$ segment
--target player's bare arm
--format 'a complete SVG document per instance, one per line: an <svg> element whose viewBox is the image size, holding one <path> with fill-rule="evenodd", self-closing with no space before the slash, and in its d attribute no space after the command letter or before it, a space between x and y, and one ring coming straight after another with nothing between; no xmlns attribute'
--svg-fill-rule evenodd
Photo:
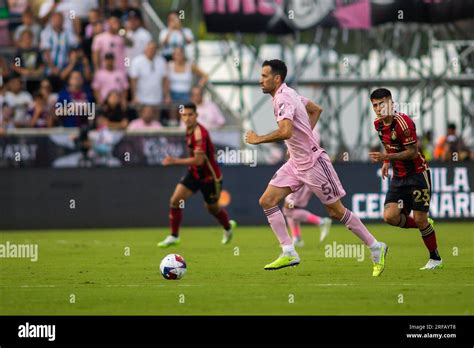
<svg viewBox="0 0 474 348"><path fill-rule="evenodd" d="M315 103L311 101L310 100L306 106L306 110L308 114L311 128L312 129L314 128L319 120L320 116L323 111L322 107Z"/></svg>
<svg viewBox="0 0 474 348"><path fill-rule="evenodd" d="M382 166L382 170L381 175L382 173L382 178L384 181L384 179L389 177L389 174L390 162L384 162Z"/></svg>
<svg viewBox="0 0 474 348"><path fill-rule="evenodd" d="M162 164L165 166L175 165L194 166L199 166L203 164L205 160L205 154L201 152L196 152L193 157L183 158L177 158L169 156L167 156L163 159Z"/></svg>
<svg viewBox="0 0 474 348"><path fill-rule="evenodd" d="M417 157L418 153L418 148L417 144L406 145L406 150L396 153L389 153L373 152L369 152L369 156L371 157L372 161L377 162L389 160L411 160Z"/></svg>
<svg viewBox="0 0 474 348"><path fill-rule="evenodd" d="M265 143L276 142L288 139L292 136L293 126L292 121L288 119L284 119L278 122L279 128L276 130L266 135L259 136L255 132L251 131L247 132L245 136L245 142L249 144L258 144Z"/></svg>

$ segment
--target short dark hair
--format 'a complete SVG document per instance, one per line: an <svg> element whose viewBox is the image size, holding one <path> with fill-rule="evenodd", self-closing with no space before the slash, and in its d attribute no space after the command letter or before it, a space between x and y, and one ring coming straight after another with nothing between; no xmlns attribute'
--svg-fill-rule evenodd
<svg viewBox="0 0 474 348"><path fill-rule="evenodd" d="M269 66L270 66L274 75L280 75L283 83L285 81L287 74L287 69L286 65L283 61L276 59L272 59L274 60L265 60L262 65L262 67Z"/></svg>
<svg viewBox="0 0 474 348"><path fill-rule="evenodd" d="M175 14L179 19L180 14L181 13L177 10L172 10L167 13L167 19L170 15Z"/></svg>
<svg viewBox="0 0 474 348"><path fill-rule="evenodd" d="M385 88L378 88L371 93L370 98L371 100L376 99L382 99L386 97L392 97L390 90L389 90Z"/></svg>
<svg viewBox="0 0 474 348"><path fill-rule="evenodd" d="M183 109L192 109L195 114L197 112L197 108L195 104L192 102L188 102L184 104L183 105Z"/></svg>
<svg viewBox="0 0 474 348"><path fill-rule="evenodd" d="M447 128L449 129L456 130L456 125L453 123L449 123Z"/></svg>
<svg viewBox="0 0 474 348"><path fill-rule="evenodd" d="M109 15L108 19L115 18L119 20L121 20L121 18L122 14L120 10L113 10Z"/></svg>

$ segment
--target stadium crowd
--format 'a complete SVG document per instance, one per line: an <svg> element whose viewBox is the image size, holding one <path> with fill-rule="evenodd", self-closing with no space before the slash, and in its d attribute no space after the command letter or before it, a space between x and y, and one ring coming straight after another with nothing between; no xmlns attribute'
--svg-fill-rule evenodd
<svg viewBox="0 0 474 348"><path fill-rule="evenodd" d="M159 37L154 38L145 25L143 15L138 1L118 0L40 0L36 1L8 0L9 10L8 36L2 40L2 47L14 47L16 53L11 57L0 56L0 69L2 81L0 89L0 136L13 128L83 127L98 128L104 127L121 130L135 130L158 129L169 126L180 126L177 109L180 104L190 101L197 103L201 123L210 129L217 129L224 125L225 119L220 110L212 101L203 98L208 77L206 73L186 58L185 47L194 43L193 31L184 27L177 12L170 12L167 16L167 27L160 32ZM95 117L87 117L78 110L66 106L82 103L94 104Z"/></svg>
<svg viewBox="0 0 474 348"><path fill-rule="evenodd" d="M139 0L8 0L9 17L7 31L3 32L0 24L0 49L14 46L15 53L12 57L0 56L0 136L6 134L8 129L21 128L78 127L84 128L139 131L160 129L170 126L181 126L177 111L180 104L191 101L197 105L200 123L210 130L221 128L225 123L225 118L217 105L204 96L208 75L198 66L186 58L186 47L194 43L195 36L189 28L184 27L178 12L171 12L166 16L167 26L155 39L145 25ZM456 155L458 160L474 160L474 146L470 143L465 145L454 124L450 124L446 134L434 140L431 131L426 132L420 142L425 157L429 160L450 161ZM65 111L66 105L83 103L94 104L95 115L78 114L77 110Z"/></svg>

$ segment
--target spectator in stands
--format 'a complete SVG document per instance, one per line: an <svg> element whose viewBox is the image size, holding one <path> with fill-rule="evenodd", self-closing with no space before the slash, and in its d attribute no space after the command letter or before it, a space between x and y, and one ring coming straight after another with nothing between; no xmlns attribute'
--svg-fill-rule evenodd
<svg viewBox="0 0 474 348"><path fill-rule="evenodd" d="M51 28L44 28L41 34L41 38L40 49L44 51L44 56L47 66L47 75L51 75L59 77L60 71L66 67L69 53L69 50L77 46L78 42L77 37L69 31L63 29L63 15L60 13L53 13L51 17Z"/></svg>
<svg viewBox="0 0 474 348"><path fill-rule="evenodd" d="M92 152L92 156L94 159L95 164L101 165L108 165L112 158L113 144L113 135L109 128L109 123L107 118L100 115L97 119L97 125L96 132L89 135L91 146Z"/></svg>
<svg viewBox="0 0 474 348"><path fill-rule="evenodd" d="M54 115L55 105L58 99L58 95L57 93L53 93L52 88L51 82L47 79L46 78L42 80L41 79L38 92L43 96L43 98L46 102L47 111L51 116ZM53 121L52 117L51 119L51 123Z"/></svg>
<svg viewBox="0 0 474 348"><path fill-rule="evenodd" d="M117 13L118 13L120 18L122 22L126 22L128 20L128 16L131 11L135 10L139 7L135 0L133 4L130 4L130 1L126 0L119 0L117 5L117 1L109 1L109 6L110 8L114 8Z"/></svg>
<svg viewBox="0 0 474 348"><path fill-rule="evenodd" d="M33 100L30 93L22 89L22 83L21 79L19 75L15 75L8 81L8 89L5 95L5 101L8 106L12 109L12 122L15 127L28 127L29 123L29 119L28 110L32 104Z"/></svg>
<svg viewBox="0 0 474 348"><path fill-rule="evenodd" d="M125 41L124 36L119 34L121 27L120 19L116 13L113 13L108 19L108 31L99 34L94 37L92 45L92 51L94 70L97 71L102 68L105 68L105 55L108 53L113 53L115 58L114 65L116 69L126 74L125 59Z"/></svg>
<svg viewBox="0 0 474 348"><path fill-rule="evenodd" d="M38 128L52 127L52 116L49 111L47 101L44 96L40 92L36 92L33 96L33 105L30 110L30 116L29 127Z"/></svg>
<svg viewBox="0 0 474 348"><path fill-rule="evenodd" d="M10 70L7 63L6 59L2 56L0 56L0 82L6 79L10 74ZM0 87L2 84L3 83L0 83Z"/></svg>
<svg viewBox="0 0 474 348"><path fill-rule="evenodd" d="M16 28L13 38L14 38L14 42L19 42L21 39L21 34L25 31L30 31L32 34L32 47L39 47L39 42L41 30L41 26L37 23L35 21L33 13L29 8L22 15L22 25Z"/></svg>
<svg viewBox="0 0 474 348"><path fill-rule="evenodd" d="M127 46L126 51L126 56L129 60L130 63L134 58L143 53L147 44L152 41L152 36L149 31L144 28L142 18L141 12L138 10L131 10L128 14L128 18L126 24L126 28L127 32L125 37Z"/></svg>
<svg viewBox="0 0 474 348"><path fill-rule="evenodd" d="M83 44L84 52L87 57L89 61L93 61L92 48L92 44L96 36L104 32L105 25L102 21L98 21L100 22L95 23L92 28L92 35L90 38L86 38L83 40Z"/></svg>
<svg viewBox="0 0 474 348"><path fill-rule="evenodd" d="M79 71L82 75L87 83L91 82L92 78L92 72L91 65L88 58L84 53L83 49L81 47L77 47L70 50L69 54L69 58L67 66L61 71L60 76L61 80L66 81L69 77L72 71Z"/></svg>
<svg viewBox="0 0 474 348"><path fill-rule="evenodd" d="M88 17L88 21L86 27L85 25L84 34L84 39L91 39L94 35L94 28L97 23L101 23L102 25L102 17L100 12L99 9L95 8L90 10L89 9Z"/></svg>
<svg viewBox="0 0 474 348"><path fill-rule="evenodd" d="M422 136L419 140L418 146L419 144L419 150L423 155L426 161L431 161L433 158L433 153L434 149L433 142L433 138L432 131L429 130L424 133L423 138Z"/></svg>
<svg viewBox="0 0 474 348"><path fill-rule="evenodd" d="M13 110L7 103L5 99L6 89L6 84L0 84L0 136L5 134L8 128L14 128L13 117Z"/></svg>
<svg viewBox="0 0 474 348"><path fill-rule="evenodd" d="M167 72L166 62L161 56L157 54L157 44L153 42L149 42L146 47L144 53L136 57L132 62L130 71L131 85L132 101L135 103L157 106L163 102L167 103L171 102Z"/></svg>
<svg viewBox="0 0 474 348"><path fill-rule="evenodd" d="M129 119L128 115L132 112L126 107L125 107L122 101L123 100L121 92L114 90L109 92L101 108L100 115L107 118L109 127L112 129L116 129L121 130L126 129L129 123Z"/></svg>
<svg viewBox="0 0 474 348"><path fill-rule="evenodd" d="M12 64L12 70L21 75L26 77L31 76L40 76L43 72L44 68L44 64L42 59L42 55L39 49L33 47L33 33L29 30L24 30L21 34L18 43L18 48L14 60Z"/></svg>
<svg viewBox="0 0 474 348"><path fill-rule="evenodd" d="M166 60L171 60L172 58L173 52L176 47L180 47L183 48L193 42L194 38L192 31L188 28L183 28L181 21L179 17L179 12L173 11L168 14L167 21L167 28L161 31L159 38L159 42L162 47L162 53Z"/></svg>
<svg viewBox="0 0 474 348"><path fill-rule="evenodd" d="M439 160L446 161L462 161L469 157L469 152L462 138L456 134L456 125L453 123L449 123L447 130L447 135L439 138L435 148L434 158Z"/></svg>
<svg viewBox="0 0 474 348"><path fill-rule="evenodd" d="M174 49L173 56L173 60L168 63L168 76L170 83L170 92L171 98L174 103L184 103L190 101L190 95L194 74L200 78L198 85L203 88L207 82L209 76L201 70L196 64L187 62L183 48L178 47Z"/></svg>
<svg viewBox="0 0 474 348"><path fill-rule="evenodd" d="M8 4L9 16L10 16L14 18L16 17L20 17L28 8L28 0L8 0Z"/></svg>
<svg viewBox="0 0 474 348"><path fill-rule="evenodd" d="M87 18L87 13L89 9L98 7L98 0L45 0L40 7L38 15L42 23L46 24L52 15L58 12L62 14L64 19L64 26L65 30L75 34L77 37L81 37L82 27L81 18Z"/></svg>
<svg viewBox="0 0 474 348"><path fill-rule="evenodd" d="M88 103L88 105L92 105L93 101L93 97L91 92L84 84L84 80L80 72L74 70L70 75L68 82L68 85L61 90L58 96L58 103L63 105ZM55 119L55 122L57 122L64 127L78 127L89 124L87 115L83 114L68 114L66 115L63 114Z"/></svg>
<svg viewBox="0 0 474 348"><path fill-rule="evenodd" d="M139 131L154 130L158 130L162 129L162 125L155 117L155 109L151 106L144 106L140 113L140 118L134 120L129 124L128 129L130 131Z"/></svg>
<svg viewBox="0 0 474 348"><path fill-rule="evenodd" d="M225 118L219 109L216 104L209 100L204 100L203 95L203 91L201 87L197 86L192 88L191 97L191 101L197 106L198 122L204 126L207 130L213 130L221 128L225 123Z"/></svg>
<svg viewBox="0 0 474 348"><path fill-rule="evenodd" d="M122 95L122 99L121 104L126 105L127 101L129 84L126 76L120 71L115 69L114 64L115 58L113 53L107 53L105 56L105 69L98 70L95 74L94 79L92 86L96 100L100 103L104 103L105 99L110 92L114 90L118 91Z"/></svg>

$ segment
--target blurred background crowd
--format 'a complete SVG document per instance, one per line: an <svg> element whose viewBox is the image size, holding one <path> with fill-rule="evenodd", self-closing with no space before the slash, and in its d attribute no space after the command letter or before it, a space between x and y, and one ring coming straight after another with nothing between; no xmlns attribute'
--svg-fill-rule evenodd
<svg viewBox="0 0 474 348"><path fill-rule="evenodd" d="M192 101L198 105L201 123L212 130L224 126L225 119L218 107L204 96L208 75L185 56L185 47L193 43L195 34L183 25L178 12L167 13L167 28L161 31L159 37L153 37L144 22L139 1L57 0L29 1L23 0L8 0L8 26L2 28L0 46L10 48L14 53L11 57L4 54L0 57L0 69L2 81L0 89L1 114L0 119L0 135L14 128L82 127L96 128L105 127L120 130L153 130L180 125L177 109L181 103ZM68 113L68 117L59 117L58 110L66 108L71 103L87 103L95 108L95 117Z"/></svg>

